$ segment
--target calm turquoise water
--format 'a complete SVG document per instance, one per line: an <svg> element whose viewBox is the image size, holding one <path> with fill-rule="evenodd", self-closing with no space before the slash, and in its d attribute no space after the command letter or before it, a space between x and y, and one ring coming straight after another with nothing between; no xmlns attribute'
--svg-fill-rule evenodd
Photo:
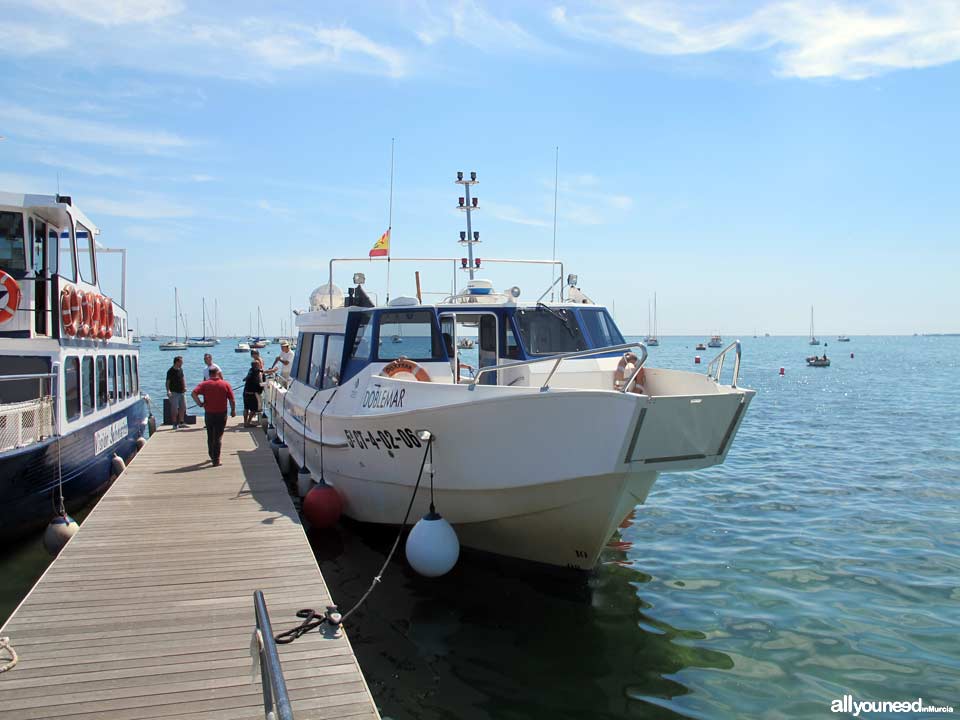
<svg viewBox="0 0 960 720"><path fill-rule="evenodd" d="M417 577L396 559L367 603L352 617L348 631L383 715L393 718L445 718L826 717L832 700L851 693L857 700L915 700L960 706L960 337L855 338L848 345L827 341L832 368L805 368L803 358L811 352L803 338L745 338L741 383L759 390L724 466L696 473L661 476L647 502L604 556L604 564L584 582L572 583L467 555L447 578L429 581ZM343 608L350 606L368 587L393 541L393 533L347 523L333 532L311 536L326 580ZM651 364L694 370L694 338L667 338L651 352ZM144 389L160 399L164 371L173 357L146 344L142 360ZM250 360L226 342L213 352L231 381L239 380ZM186 351L188 383L199 380L202 350ZM16 563L9 557L0 567L6 579ZM278 350L273 345L263 353L269 364ZM278 629L290 623L274 617Z"/></svg>

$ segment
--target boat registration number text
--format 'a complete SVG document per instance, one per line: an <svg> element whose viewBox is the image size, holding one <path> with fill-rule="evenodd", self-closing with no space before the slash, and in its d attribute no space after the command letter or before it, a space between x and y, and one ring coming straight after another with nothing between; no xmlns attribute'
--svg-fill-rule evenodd
<svg viewBox="0 0 960 720"><path fill-rule="evenodd" d="M366 450L373 448L380 450L398 450L402 447L411 448L423 446L421 441L410 428L399 428L395 431L387 430L379 430L375 432L368 430L345 429L344 433L350 448Z"/></svg>
<svg viewBox="0 0 960 720"><path fill-rule="evenodd" d="M95 454L99 454L121 441L128 435L128 424L126 418L122 418L107 426L100 429L95 432Z"/></svg>

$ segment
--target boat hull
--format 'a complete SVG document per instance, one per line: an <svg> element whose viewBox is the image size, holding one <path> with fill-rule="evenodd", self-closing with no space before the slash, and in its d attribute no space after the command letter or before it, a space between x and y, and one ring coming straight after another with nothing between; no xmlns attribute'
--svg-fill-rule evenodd
<svg viewBox="0 0 960 720"><path fill-rule="evenodd" d="M66 434L59 441L55 438L0 454L0 540L5 542L24 536L45 526L55 514L58 491L58 457L63 480L63 493L68 511L74 511L107 488L113 479L112 460L114 453L126 460L136 451L136 440L146 434L148 411L146 403L141 399L126 407ZM104 446L101 433L101 450L97 452L97 433L126 420L126 433L120 434L112 444Z"/></svg>

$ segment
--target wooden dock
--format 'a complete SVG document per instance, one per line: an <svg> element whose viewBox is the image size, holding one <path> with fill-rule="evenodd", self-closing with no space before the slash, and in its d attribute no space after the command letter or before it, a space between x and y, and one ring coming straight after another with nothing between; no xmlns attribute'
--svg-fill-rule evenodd
<svg viewBox="0 0 960 720"><path fill-rule="evenodd" d="M203 418L188 430L159 430L118 479L1 630L19 654L19 665L0 675L0 716L6 720L52 718L67 720L174 718L180 720L264 718L259 671L254 672L250 648L255 622L253 592L263 590L275 633L299 623L295 611L308 606L322 612L332 601L263 431L244 429L239 419L230 421L224 436L221 467L213 468L207 458ZM337 639L313 631L278 649L295 718L380 718L346 635Z"/></svg>

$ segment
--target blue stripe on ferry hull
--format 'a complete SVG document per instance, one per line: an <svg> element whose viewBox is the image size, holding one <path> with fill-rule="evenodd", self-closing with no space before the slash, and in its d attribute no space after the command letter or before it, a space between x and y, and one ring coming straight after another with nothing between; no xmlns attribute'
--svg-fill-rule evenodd
<svg viewBox="0 0 960 720"><path fill-rule="evenodd" d="M63 492L68 511L73 511L107 488L111 480L113 455L117 454L126 461L134 454L137 439L145 434L148 411L145 401L139 400L127 408L111 414L65 435L60 442L60 455L63 483ZM0 541L6 541L29 533L45 526L55 514L58 480L58 444L55 438L25 448L0 454ZM95 432L123 418L127 418L127 436L95 456Z"/></svg>

